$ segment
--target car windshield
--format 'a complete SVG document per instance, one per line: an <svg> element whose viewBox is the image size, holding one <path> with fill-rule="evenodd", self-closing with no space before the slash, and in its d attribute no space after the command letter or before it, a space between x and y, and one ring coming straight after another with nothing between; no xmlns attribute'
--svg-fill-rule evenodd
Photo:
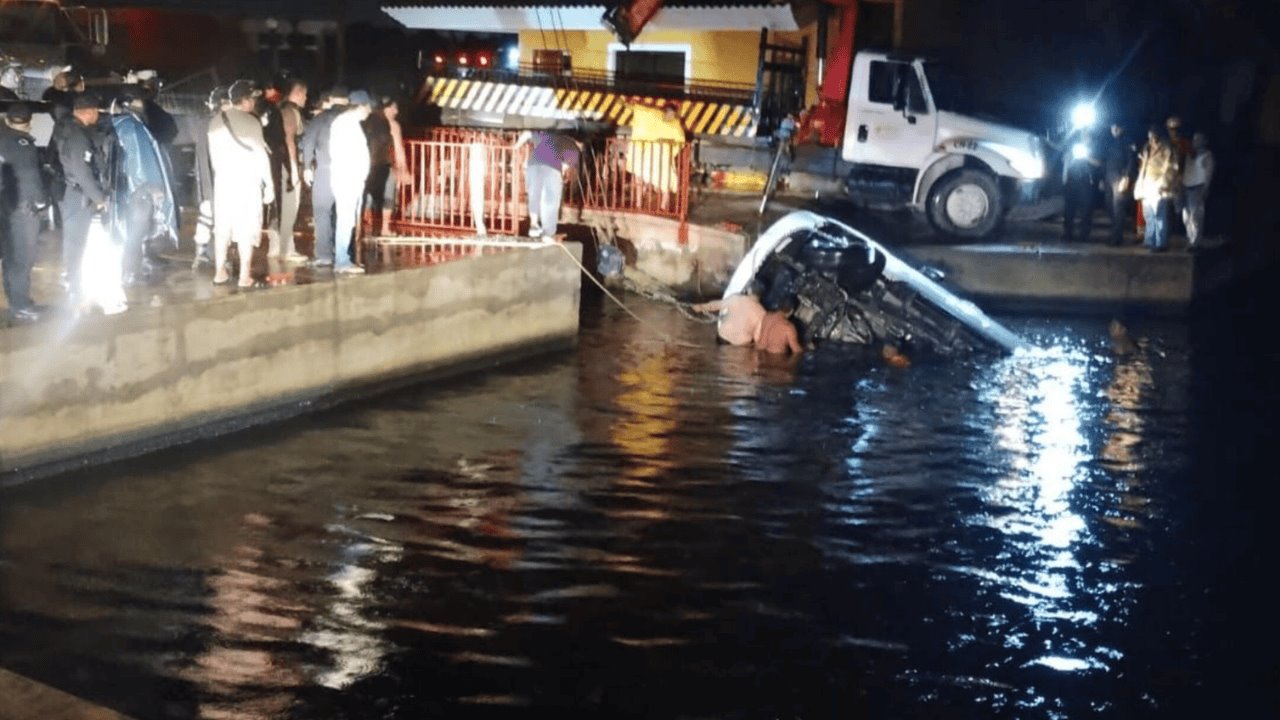
<svg viewBox="0 0 1280 720"><path fill-rule="evenodd" d="M965 114L971 114L970 99L963 79L953 66L935 62L925 62L924 67L925 73L936 109Z"/></svg>
<svg viewBox="0 0 1280 720"><path fill-rule="evenodd" d="M0 3L0 44L56 45L68 41L66 21L56 3L6 0Z"/></svg>

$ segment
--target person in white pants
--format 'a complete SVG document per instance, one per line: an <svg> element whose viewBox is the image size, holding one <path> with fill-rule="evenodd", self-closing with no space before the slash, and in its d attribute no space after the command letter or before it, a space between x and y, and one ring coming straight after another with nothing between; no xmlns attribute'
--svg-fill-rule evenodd
<svg viewBox="0 0 1280 720"><path fill-rule="evenodd" d="M1213 153L1207 149L1207 141L1204 133L1196 132L1192 138L1192 151L1186 162L1183 174L1184 195L1185 199L1182 216L1186 230L1189 249L1197 249L1200 245L1203 233L1205 209L1208 190L1214 173L1215 165Z"/></svg>
<svg viewBox="0 0 1280 720"><path fill-rule="evenodd" d="M349 95L348 108L333 120L329 133L329 143L332 168L332 182L335 205L335 248L334 271L341 273L363 273L363 268L353 263L350 257L350 249L360 213L367 180L371 167L371 160L366 136L361 124L372 113L372 101L367 92L358 89Z"/></svg>
<svg viewBox="0 0 1280 720"><path fill-rule="evenodd" d="M238 286L242 288L261 287L251 276L251 262L254 249L262 242L263 206L274 201L274 190L267 149L263 138L261 122L251 113L260 92L251 81L238 80L227 90L232 107L214 115L210 122L208 133L210 159L214 178L214 215L215 285L229 284L226 264L230 242L236 242L239 256Z"/></svg>

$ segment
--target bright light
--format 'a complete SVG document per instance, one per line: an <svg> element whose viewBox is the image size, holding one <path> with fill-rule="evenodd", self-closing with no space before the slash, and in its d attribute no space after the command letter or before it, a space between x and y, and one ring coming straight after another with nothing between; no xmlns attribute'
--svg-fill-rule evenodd
<svg viewBox="0 0 1280 720"><path fill-rule="evenodd" d="M477 60L478 64L483 67L487 67L489 64L489 57L486 55L478 55Z"/></svg>
<svg viewBox="0 0 1280 720"><path fill-rule="evenodd" d="M508 69L515 70L519 69L520 59L520 52L517 46L507 48L505 61Z"/></svg>
<svg viewBox="0 0 1280 720"><path fill-rule="evenodd" d="M1020 151L1016 149L1010 148L1001 153L1007 157L1012 168L1016 172L1024 179L1031 180L1041 179L1044 175L1044 164L1041 158L1033 154Z"/></svg>
<svg viewBox="0 0 1280 720"><path fill-rule="evenodd" d="M438 54L434 56L434 63L437 65L443 65L445 62L445 56Z"/></svg>
<svg viewBox="0 0 1280 720"><path fill-rule="evenodd" d="M122 312L128 308L122 282L123 260L123 245L114 241L107 227L100 218L95 218L90 224L81 265L80 292L84 301L100 308L104 314L110 315Z"/></svg>
<svg viewBox="0 0 1280 720"><path fill-rule="evenodd" d="M460 54L457 61L459 65L465 66L468 65L468 57L464 54Z"/></svg>
<svg viewBox="0 0 1280 720"><path fill-rule="evenodd" d="M1073 129L1081 129L1093 126L1097 119L1097 113L1096 109L1092 103L1079 103L1071 110L1071 121Z"/></svg>
<svg viewBox="0 0 1280 720"><path fill-rule="evenodd" d="M1072 157L1076 160L1082 160L1088 158L1090 153L1088 145L1082 142L1080 143L1076 143L1072 148Z"/></svg>

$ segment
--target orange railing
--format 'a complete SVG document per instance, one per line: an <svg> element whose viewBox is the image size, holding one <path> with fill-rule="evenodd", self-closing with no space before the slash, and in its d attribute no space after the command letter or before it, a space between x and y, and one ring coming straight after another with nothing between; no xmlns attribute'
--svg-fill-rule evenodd
<svg viewBox="0 0 1280 720"><path fill-rule="evenodd" d="M589 152L582 166L583 184L581 188L583 208L616 212L632 212L684 220L688 218L692 156L690 145L665 142L632 141L628 138L612 137L606 139L602 151Z"/></svg>
<svg viewBox="0 0 1280 720"><path fill-rule="evenodd" d="M514 147L515 132L445 128L436 128L424 139L409 140L404 144L413 182L400 188L395 224L412 235L431 233L517 235L528 225L524 174L529 152L527 147ZM611 212L641 213L685 221L688 217L692 153L690 145L636 141L613 136L584 151L579 170L566 176L565 206L578 204L584 209Z"/></svg>

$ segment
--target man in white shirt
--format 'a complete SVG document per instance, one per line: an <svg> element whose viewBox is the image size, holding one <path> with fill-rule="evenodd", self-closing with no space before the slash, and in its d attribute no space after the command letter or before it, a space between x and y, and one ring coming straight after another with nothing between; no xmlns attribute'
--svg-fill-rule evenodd
<svg viewBox="0 0 1280 720"><path fill-rule="evenodd" d="M231 107L215 114L209 123L208 136L210 161L212 166L214 183L214 213L215 285L229 284L226 264L230 242L236 242L239 257L239 288L257 287L250 274L253 251L262 241L263 205L274 202L274 189L261 122L251 113L260 92L250 80L237 80L228 90Z"/></svg>
<svg viewBox="0 0 1280 720"><path fill-rule="evenodd" d="M1199 248L1203 232L1205 208L1208 189L1214 173L1215 165L1213 153L1207 149L1207 141L1204 133L1196 132L1192 138L1192 151L1187 159L1183 174L1185 201L1182 215L1188 238L1188 249L1193 250Z"/></svg>
<svg viewBox="0 0 1280 720"><path fill-rule="evenodd" d="M356 90L349 94L349 107L334 119L329 130L329 148L331 160L332 186L335 204L335 244L334 271L340 273L357 274L365 272L363 268L353 263L350 256L350 248L360 214L366 183L371 167L371 160L366 136L361 123L372 113L372 100L366 91Z"/></svg>

